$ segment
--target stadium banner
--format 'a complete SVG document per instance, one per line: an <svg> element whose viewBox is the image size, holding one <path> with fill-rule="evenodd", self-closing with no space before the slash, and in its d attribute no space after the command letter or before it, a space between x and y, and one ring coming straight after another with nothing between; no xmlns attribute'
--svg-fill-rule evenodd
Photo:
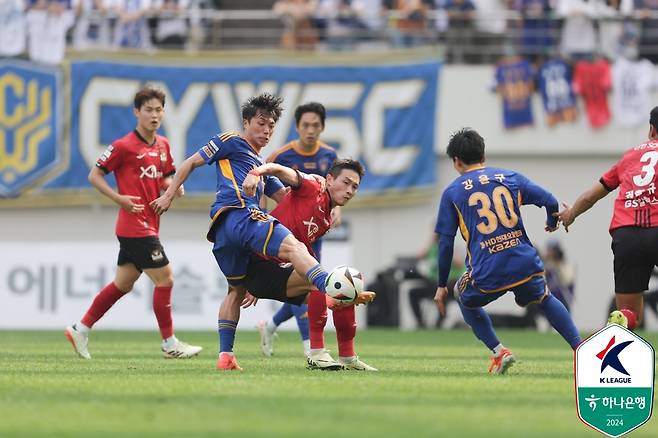
<svg viewBox="0 0 658 438"><path fill-rule="evenodd" d="M41 185L61 167L66 165L66 152L62 138L61 74L58 69L52 68L17 60L2 60L0 64L0 198L16 196L28 188Z"/></svg>
<svg viewBox="0 0 658 438"><path fill-rule="evenodd" d="M440 67L438 62L375 66L273 66L207 67L131 64L90 61L75 61L70 64L70 164L66 170L42 185L42 191L51 194L63 193L90 188L86 178L90 168L111 141L134 129L135 119L132 109L134 93L147 82L162 87L167 94L166 113L160 132L169 138L175 162L179 164L217 132L242 129L240 105L253 95L266 91L283 97L285 109L268 147L262 151L263 157L296 137L294 110L297 105L311 101L322 102L327 109L326 129L321 139L337 148L339 156L357 158L364 162L367 172L361 186L361 192L373 194L431 187L436 183L436 159L434 149L437 92ZM210 166L193 174L186 184L187 194L215 193L215 177Z"/></svg>
<svg viewBox="0 0 658 438"><path fill-rule="evenodd" d="M40 243L3 243L3 253L12 254L0 266L0 329L60 329L77 321L82 317L97 293L114 278L119 244L111 241L86 241L82 242ZM165 250L174 272L174 285L172 300L174 326L179 329L216 330L218 308L227 291L227 282L219 270L208 242L165 241ZM158 329L152 307L153 285L144 274L129 294L121 299L95 326L100 329ZM253 307L242 311L240 329L253 330L260 319L269 319L281 303L270 300L261 300ZM326 267L351 262L351 246L344 242L324 242L323 251ZM297 329L293 319L282 326L283 329ZM365 322L364 314L359 320Z"/></svg>

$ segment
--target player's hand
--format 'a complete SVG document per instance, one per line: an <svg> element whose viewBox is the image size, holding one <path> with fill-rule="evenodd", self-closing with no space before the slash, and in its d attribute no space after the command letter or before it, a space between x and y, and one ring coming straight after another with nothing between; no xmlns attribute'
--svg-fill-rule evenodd
<svg viewBox="0 0 658 438"><path fill-rule="evenodd" d="M258 298L254 297L251 293L247 292L246 292L245 296L242 301L240 306L244 309L245 309L251 306L255 306L257 304Z"/></svg>
<svg viewBox="0 0 658 438"><path fill-rule="evenodd" d="M172 202L172 199L165 195L163 195L158 198L150 203L150 206L156 214L161 215L168 210Z"/></svg>
<svg viewBox="0 0 658 438"><path fill-rule="evenodd" d="M320 186L321 191L324 191L326 187L326 179L323 177L319 175L313 174L309 174L309 176L313 178Z"/></svg>
<svg viewBox="0 0 658 438"><path fill-rule="evenodd" d="M251 197L255 196L257 187L260 182L260 177L253 174L247 174L243 182L242 188L244 193L246 197Z"/></svg>
<svg viewBox="0 0 658 438"><path fill-rule="evenodd" d="M177 190L175 196L175 197L179 198L184 196L185 194L185 190L183 185L181 184Z"/></svg>
<svg viewBox="0 0 658 438"><path fill-rule="evenodd" d="M136 202L142 198L140 196L124 195L120 195L117 202L121 208L128 212L132 214L140 213L144 211L144 205Z"/></svg>
<svg viewBox="0 0 658 438"><path fill-rule="evenodd" d="M336 228L340 226L342 222L342 209L339 207L334 207L331 211L331 227L332 229Z"/></svg>
<svg viewBox="0 0 658 438"><path fill-rule="evenodd" d="M440 316L443 318L446 314L446 305L445 305L448 294L448 290L447 287L438 287L435 294L434 300L437 304Z"/></svg>
<svg viewBox="0 0 658 438"><path fill-rule="evenodd" d="M559 222L563 222L562 223L566 232L567 232L570 225L574 222L575 218L573 213L573 209L567 203L562 203L563 208L564 209L557 213L552 214L557 217Z"/></svg>
<svg viewBox="0 0 658 438"><path fill-rule="evenodd" d="M363 291L359 293L354 302L355 305L366 304L367 304L373 301L376 297L376 293L372 291Z"/></svg>

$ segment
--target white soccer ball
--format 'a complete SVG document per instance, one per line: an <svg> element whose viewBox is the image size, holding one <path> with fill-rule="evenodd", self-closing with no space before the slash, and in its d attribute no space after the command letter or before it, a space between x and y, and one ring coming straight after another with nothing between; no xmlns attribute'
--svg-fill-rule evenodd
<svg viewBox="0 0 658 438"><path fill-rule="evenodd" d="M363 276L361 272L351 267L342 265L333 269L327 278L326 289L327 295L342 303L353 303L364 288Z"/></svg>

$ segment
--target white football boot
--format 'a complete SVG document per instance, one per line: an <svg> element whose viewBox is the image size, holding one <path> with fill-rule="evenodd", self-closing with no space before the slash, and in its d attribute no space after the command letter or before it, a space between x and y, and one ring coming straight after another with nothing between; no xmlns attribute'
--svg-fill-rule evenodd
<svg viewBox="0 0 658 438"><path fill-rule="evenodd" d="M360 360L358 356L352 356L354 357L347 358L339 357L339 362L343 365L346 370L373 371L378 371L378 369L371 366Z"/></svg>
<svg viewBox="0 0 658 438"><path fill-rule="evenodd" d="M196 356L204 349L200 346L193 346L176 339L176 341L171 348L165 349L164 344L162 347L163 356L168 359L172 358L181 359L190 358Z"/></svg>
<svg viewBox="0 0 658 438"><path fill-rule="evenodd" d="M74 326L66 326L64 333L67 338L72 345L74 349L79 356L84 359L92 359L88 351L88 333L83 333L75 329Z"/></svg>
<svg viewBox="0 0 658 438"><path fill-rule="evenodd" d="M332 357L326 349L322 349L321 351L317 352L310 352L307 358L307 369L332 370L341 370L345 368L341 363L336 361Z"/></svg>
<svg viewBox="0 0 658 438"><path fill-rule="evenodd" d="M260 320L257 326L260 336L260 342L261 350L264 356L269 357L273 356L274 350L273 346L274 342L274 338L278 336L276 332L270 332L267 327L267 322L264 320Z"/></svg>

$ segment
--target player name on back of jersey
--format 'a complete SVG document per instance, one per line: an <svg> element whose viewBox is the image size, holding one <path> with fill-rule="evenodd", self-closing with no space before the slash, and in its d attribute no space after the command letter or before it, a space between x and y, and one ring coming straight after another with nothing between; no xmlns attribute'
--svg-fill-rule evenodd
<svg viewBox="0 0 658 438"><path fill-rule="evenodd" d="M510 248L517 246L521 244L521 242L519 238L523 236L523 230L517 230L499 235L485 240L480 243L481 249L487 249L489 252L491 254L503 251Z"/></svg>

